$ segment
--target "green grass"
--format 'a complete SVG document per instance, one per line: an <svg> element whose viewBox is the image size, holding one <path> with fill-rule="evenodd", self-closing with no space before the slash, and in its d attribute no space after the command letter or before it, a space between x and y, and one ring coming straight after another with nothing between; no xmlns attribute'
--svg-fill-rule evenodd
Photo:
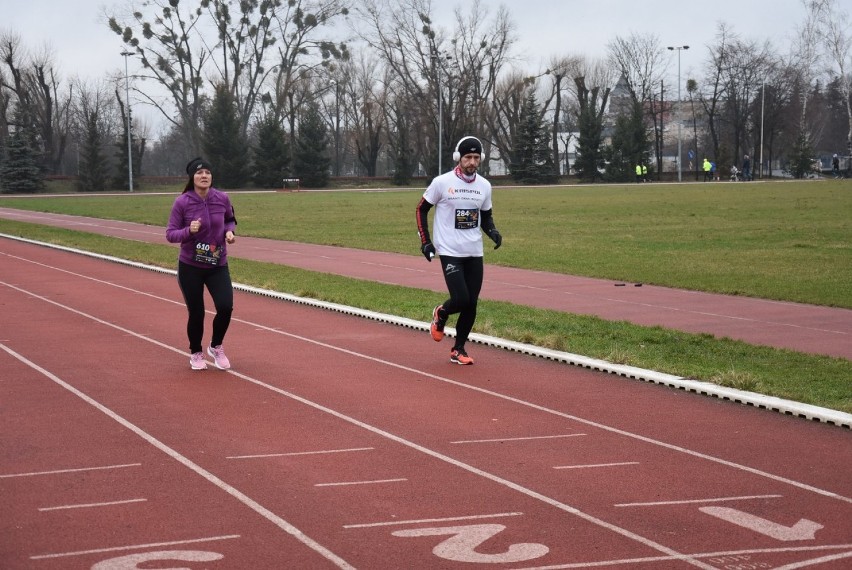
<svg viewBox="0 0 852 570"><path fill-rule="evenodd" d="M716 292L852 308L852 187L845 181L724 184L584 186L495 190L495 218L505 238L503 249L486 253L488 263ZM752 346L740 342L514 306L507 303L485 302L475 331L510 339L781 397L852 413L852 363L843 359L832 359ZM243 235L380 250L418 255L413 211L421 193L409 190L389 192L293 193L262 194L232 193ZM424 307L441 301L442 295L233 259L234 276L239 282L422 320ZM140 193L115 197L98 196L2 198L0 205L4 206L164 225L174 197ZM172 268L174 249L29 225L0 221L1 230Z"/></svg>

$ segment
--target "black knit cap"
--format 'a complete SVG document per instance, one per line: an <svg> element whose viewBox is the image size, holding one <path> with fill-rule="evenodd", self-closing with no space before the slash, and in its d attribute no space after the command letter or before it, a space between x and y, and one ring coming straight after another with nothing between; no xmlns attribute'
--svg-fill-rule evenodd
<svg viewBox="0 0 852 570"><path fill-rule="evenodd" d="M189 162L186 167L186 172L191 176L195 174L198 170L203 169L208 170L212 172L212 164L205 159L201 157L196 157Z"/></svg>
<svg viewBox="0 0 852 570"><path fill-rule="evenodd" d="M466 136L460 140L457 146L457 150L460 157L470 153L482 155L483 151L480 140L472 136Z"/></svg>

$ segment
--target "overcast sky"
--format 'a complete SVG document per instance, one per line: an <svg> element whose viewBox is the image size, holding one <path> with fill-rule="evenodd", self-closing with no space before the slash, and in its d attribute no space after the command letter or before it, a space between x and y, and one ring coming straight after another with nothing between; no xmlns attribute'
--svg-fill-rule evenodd
<svg viewBox="0 0 852 570"><path fill-rule="evenodd" d="M804 15L802 0L715 0L708 2L676 0L482 0L486 17L490 18L501 3L507 6L514 19L519 40L517 47L531 70L543 70L551 56L583 54L590 56L604 56L606 44L616 36L654 33L663 45L690 45L690 49L681 53L682 80L696 75L707 56L706 46L714 40L718 22L723 21L743 38L757 40L772 39L781 54L786 55L795 32ZM124 72L123 47L119 37L108 29L101 14L103 8L127 5L103 0L0 0L1 30L19 32L29 50L38 50L47 45L52 47L58 67L68 78L75 75L94 80L99 79L111 72ZM454 7L461 6L464 14L469 14L470 0L432 0L436 24L452 29ZM677 58L673 51L671 70L676 80ZM134 73L135 65L130 60L130 74Z"/></svg>

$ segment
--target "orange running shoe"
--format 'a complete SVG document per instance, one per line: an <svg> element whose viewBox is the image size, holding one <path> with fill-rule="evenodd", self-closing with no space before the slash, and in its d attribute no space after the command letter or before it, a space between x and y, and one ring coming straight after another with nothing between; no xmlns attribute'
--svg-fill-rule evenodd
<svg viewBox="0 0 852 570"><path fill-rule="evenodd" d="M444 336L444 329L446 322L446 318L440 318L440 311L443 309L442 305L437 305L433 311L433 317L430 328L430 332L432 337L436 342L440 342Z"/></svg>
<svg viewBox="0 0 852 570"><path fill-rule="evenodd" d="M474 364L474 360L468 356L464 348L454 348L450 354L450 362L461 365L470 365Z"/></svg>

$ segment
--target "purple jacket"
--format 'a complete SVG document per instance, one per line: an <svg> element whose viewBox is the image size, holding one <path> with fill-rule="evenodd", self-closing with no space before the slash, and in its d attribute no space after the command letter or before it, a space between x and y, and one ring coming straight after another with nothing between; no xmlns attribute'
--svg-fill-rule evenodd
<svg viewBox="0 0 852 570"><path fill-rule="evenodd" d="M211 187L208 192L206 200L201 199L195 191L190 190L183 193L174 200L165 236L170 243L181 243L179 261L198 267L211 268L212 264L197 261L198 247L208 246L219 251L218 266L227 265L227 256L225 236L226 231L234 231L236 223L233 207L227 194ZM197 219L201 219L201 230L194 235L190 233L189 223Z"/></svg>

